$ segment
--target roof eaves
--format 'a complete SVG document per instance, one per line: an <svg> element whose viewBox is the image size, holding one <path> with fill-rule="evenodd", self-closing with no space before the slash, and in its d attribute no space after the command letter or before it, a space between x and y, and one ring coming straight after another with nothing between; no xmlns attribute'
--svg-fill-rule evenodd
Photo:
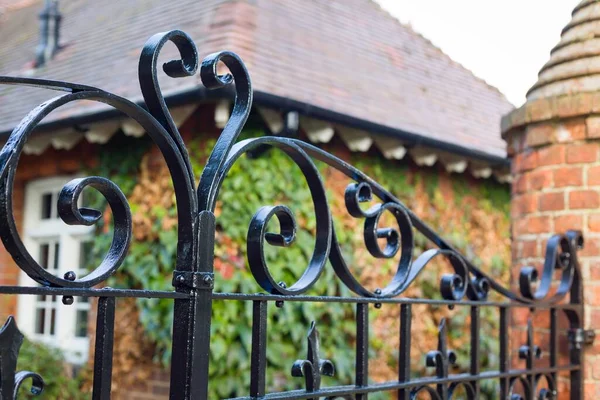
<svg viewBox="0 0 600 400"><path fill-rule="evenodd" d="M254 91L254 104L284 111L295 111L301 114L335 124L339 124L366 131L373 134L400 140L408 146L424 146L486 162L493 166L507 166L511 164L508 158L467 147L454 144L429 137L422 134L391 127L351 116L304 102L262 91ZM208 90L202 87L196 87L168 94L165 98L168 105L174 107L204 100L233 99L234 93L232 88L216 90ZM46 132L50 130L64 128L68 126L81 125L98 122L122 115L118 110L108 109L100 111L93 111L40 124L36 131L41 132ZM11 130L0 131L0 137L10 135ZM145 108L143 100L139 99L135 103Z"/></svg>

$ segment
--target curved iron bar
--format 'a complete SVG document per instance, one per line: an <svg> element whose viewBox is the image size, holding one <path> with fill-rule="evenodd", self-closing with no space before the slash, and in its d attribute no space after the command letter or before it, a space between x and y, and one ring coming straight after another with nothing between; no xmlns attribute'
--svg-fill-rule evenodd
<svg viewBox="0 0 600 400"><path fill-rule="evenodd" d="M529 382L525 376L518 376L510 378L509 391L509 399L514 400L533 400L529 394L532 389ZM518 383L520 384L525 394L524 396L520 394L515 393L516 385Z"/></svg>
<svg viewBox="0 0 600 400"><path fill-rule="evenodd" d="M58 214L66 224L93 225L102 217L101 211L77 206L78 200L84 188L93 187L105 197L113 215L114 234L110 249L101 264L86 276L77 278L72 271L58 278L40 266L25 248L16 228L12 206L12 191L19 159L25 143L35 128L53 110L76 101L87 100L104 103L124 113L142 126L163 154L174 184L178 217L178 244L176 272L193 273L176 276L182 283L196 290L200 278L207 288L212 289L212 267L200 269L198 264L211 262L210 243L199 243L200 229L214 230L214 210L222 183L236 160L256 147L273 146L286 153L302 171L311 193L316 221L315 247L307 268L298 281L290 285L277 283L271 274L264 258L264 244L286 247L293 243L297 226L292 210L283 205L263 206L253 217L248 230L247 250L250 269L257 282L270 294L282 296L299 295L310 289L317 281L329 259L339 279L352 291L363 298L392 298L404 293L431 261L438 256L447 258L455 273L443 276L440 286L442 298L456 302L466 297L474 302L485 301L489 291L493 290L510 300L533 306L557 304L568 294L580 296L581 276L577 260L577 250L583 246L582 233L573 231L548 239L541 279L534 268L526 267L521 270L518 293L511 291L475 266L394 196L360 170L317 147L296 139L277 137L264 137L236 142L250 113L253 95L249 73L238 55L227 51L208 55L200 65L200 77L206 88L215 89L234 84L236 96L231 116L208 159L197 186L185 144L171 116L158 82L158 57L164 45L170 41L179 49L180 59L172 60L162 65L164 73L173 78L193 76L198 69L198 54L192 39L183 32L176 30L151 36L142 50L138 69L141 90L149 112L128 100L94 87L57 81L28 78L0 77L0 84L29 86L66 92L41 104L24 117L11 134L0 153L0 237L18 266L41 285L71 289L89 288L104 281L118 269L127 253L131 239L132 220L128 203L120 189L110 180L100 177L88 177L71 181L64 186L59 196ZM364 219L363 235L366 248L374 258L389 259L400 253L396 272L388 286L371 291L363 286L351 272L342 254L335 232L322 178L315 164L316 159L347 175L353 182L346 189L345 200L348 213L355 218ZM333 373L333 364L318 359L318 351L311 351L309 335L309 357L295 365L292 374L312 377L307 386L318 391L320 375ZM438 350L428 354L427 363L435 368L438 378L446 378L455 356L446 350L445 321L441 322ZM473 397L476 390L468 381L435 388L425 385L412 390L411 398L425 391L433 398L451 397L458 386L463 384L468 396ZM510 382L510 394L518 381L530 393L544 376L551 391L556 387L551 376L538 375L532 383L524 377L515 377ZM426 251L413 260L415 229L439 248ZM43 382L38 375L26 371L15 375L15 391L26 378L32 378L35 390L42 390ZM380 222L385 212L394 217L397 228L381 227ZM582 317L578 311L565 310L572 325L579 326ZM267 232L267 225L274 216L279 222L279 233ZM555 293L550 293L555 270L562 274ZM231 71L224 75L217 74L220 62ZM195 365L190 352L185 355L186 366ZM192 322L198 317L195 309L185 314ZM541 389L540 399L549 395ZM530 347L526 355L530 360L532 352ZM382 238L386 243L382 249L379 243ZM199 298L195 291L189 298ZM185 394L194 390L186 386ZM364 206L375 201L368 209Z"/></svg>
<svg viewBox="0 0 600 400"><path fill-rule="evenodd" d="M76 188L67 185L61 194L61 217L68 223L75 223L87 225L98 220L100 211L77 210L76 197L69 194L74 191L81 191L84 186L91 186L97 189L106 197L114 215L115 233L111 247L100 266L85 277L73 280L55 277L39 265L28 252L20 239L15 223L12 210L12 193L17 164L25 143L33 130L50 112L66 104L80 100L89 100L106 103L119 110L138 122L146 131L160 149L170 170L173 180L177 202L179 226L179 239L180 247L192 249L191 243L194 237L194 221L197 215L194 198L194 190L187 178L187 168L186 161L165 129L146 111L128 100L100 90L74 92L50 99L30 112L12 132L7 142L0 152L0 221L0 236L6 248L11 254L18 266L37 282L44 285L66 287L91 287L103 281L115 271L122 262L127 250L131 237L131 219L126 201L117 186L102 178L88 178L75 184ZM179 251L178 256L178 263L192 262L191 256L193 252ZM116 243L117 238L124 242Z"/></svg>
<svg viewBox="0 0 600 400"><path fill-rule="evenodd" d="M536 393L536 400L551 400L556 399L557 395L557 385L555 379L549 374L538 374L535 378L534 383L535 381L535 386L534 393ZM542 378L546 381L547 388L539 388L539 385Z"/></svg>
<svg viewBox="0 0 600 400"><path fill-rule="evenodd" d="M44 388L44 381L40 375L36 373L28 371L20 371L15 374L15 385L13 395L13 399L17 399L17 395L21 387L27 379L31 379L31 384L30 393L37 396L41 394Z"/></svg>
<svg viewBox="0 0 600 400"><path fill-rule="evenodd" d="M416 400L421 393L425 393L429 395L431 400L441 400L443 399L437 391L433 388L430 386L424 385L411 390L410 397L411 400Z"/></svg>
<svg viewBox="0 0 600 400"><path fill-rule="evenodd" d="M460 387L464 388L466 395L466 400L477 400L477 393L475 388L471 382L466 381L464 382L457 382L450 385L448 391L448 399L452 400L455 398L456 392Z"/></svg>
<svg viewBox="0 0 600 400"><path fill-rule="evenodd" d="M445 299L458 300L466 295L473 300L484 300L490 288L511 300L531 304L542 302L558 302L569 292L575 271L573 242L564 235L552 237L548 242L541 280L536 291L531 287L538 278L535 268L525 267L520 275L520 293L514 293L477 268L406 207L402 202L365 174L342 160L314 146L295 139L271 137L236 141L249 115L252 103L252 90L249 74L241 59L232 52L215 53L205 58L199 68L203 84L211 90L235 83L236 97L231 117L219 137L203 171L195 196L195 181L186 148L161 94L157 76L158 57L165 43L171 41L177 46L181 58L164 63L163 70L170 77L193 76L198 68L197 50L191 38L182 31L175 30L152 36L145 45L140 56L139 71L140 86L149 112L123 98L93 87L48 80L25 78L0 77L0 84L25 85L71 92L45 102L28 114L14 130L0 153L0 218L6 222L0 228L2 240L21 268L36 281L45 285L68 287L90 287L104 280L114 272L122 262L131 239L131 219L126 201L118 188L107 180L91 178L72 187L66 187L61 196L61 218L68 223L89 225L100 219L100 211L76 208L72 192L88 185L100 190L107 199L115 217L115 234L111 248L101 265L86 277L72 280L52 276L35 262L23 245L17 233L12 215L11 193L17 164L25 142L32 131L52 110L74 101L89 100L103 102L121 111L141 124L161 150L169 167L175 187L179 220L178 265L194 265L197 251L197 219L200 211L213 211L222 182L235 160L248 151L261 145L275 146L287 153L303 172L312 194L317 224L316 244L309 266L298 282L288 288L275 282L268 270L262 253L265 239L271 245L286 246L294 240L295 222L291 210L281 206L273 206L259 210L253 219L248 234L249 265L259 284L269 293L288 295L304 293L316 282L329 257L339 278L355 293L364 297L394 297L403 293L431 260L439 254L448 258L455 273L442 279L441 292ZM374 258L390 258L401 252L396 274L386 287L370 292L354 277L343 258L333 225L322 181L312 159L324 162L356 181L347 188L345 196L348 211L354 218L365 218L364 243ZM413 227L435 243L439 250L425 252L413 262ZM399 229L379 228L379 220L386 211L394 216ZM266 225L273 215L280 220L281 234L266 233ZM563 271L560 284L555 294L549 296L553 275L556 269ZM365 211L359 205L372 201L374 195L382 201ZM220 76L216 70L220 62L226 65L230 73ZM384 249L380 249L378 240L383 238L387 242Z"/></svg>
<svg viewBox="0 0 600 400"><path fill-rule="evenodd" d="M312 145L296 139L277 137L262 137L241 141L233 145L222 164L215 180L211 182L214 200L228 172L238 158L259 146L269 145L287 153L301 169L313 196L317 223L322 225L317 228L316 243L313 259L320 254L324 257L328 256L338 276L348 288L358 295L366 297L395 297L405 291L431 259L438 255L447 256L456 274L443 277L441 284L442 295L445 299L458 300L465 296L472 300L485 300L491 288L508 299L528 304L557 303L567 295L578 267L574 253L584 244L580 239L575 247L566 235L555 235L548 241L542 279L535 294L531 287L537 280L537 276L530 267L523 267L521 293L516 293L507 288L476 267L410 211L405 205L362 172L336 157ZM327 201L321 195L322 179L309 172L316 170L312 159L321 160L356 181L346 189L345 198L348 211L353 217L365 219L364 239L367 249L375 258L391 258L400 250L401 255L396 274L388 286L371 292L360 284L350 271L343 258L333 226L326 226L330 220ZM261 257L265 238L270 237L267 242L278 245L271 234L262 229L259 235L255 219L260 218L260 211L253 219L248 236L249 264L258 283L267 291L274 294L299 294L307 290L315 283L316 279L305 280L307 274L314 278L322 269L322 264L311 263L300 280L303 284L294 291L276 285L268 273ZM414 261L412 260L413 240L412 228L415 228L439 246L438 250L424 253ZM378 228L379 219L384 212L392 212L400 229ZM549 296L553 273L557 269L562 271L561 283L553 295ZM383 202L364 211L359 205L371 200L374 194ZM382 237L388 242L382 251L377 242ZM294 224L294 218L286 218L285 224ZM289 225L285 228L292 233L296 227ZM284 244L289 245L293 237Z"/></svg>

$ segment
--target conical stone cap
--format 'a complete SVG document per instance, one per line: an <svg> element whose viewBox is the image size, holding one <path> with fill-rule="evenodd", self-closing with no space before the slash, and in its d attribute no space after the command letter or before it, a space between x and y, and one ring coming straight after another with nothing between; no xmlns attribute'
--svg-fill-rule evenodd
<svg viewBox="0 0 600 400"><path fill-rule="evenodd" d="M572 18L568 25L563 29L560 42L552 49L550 59L540 70L538 82L528 91L527 99L532 100L568 94L596 91L600 91L600 0L582 0L572 13Z"/></svg>

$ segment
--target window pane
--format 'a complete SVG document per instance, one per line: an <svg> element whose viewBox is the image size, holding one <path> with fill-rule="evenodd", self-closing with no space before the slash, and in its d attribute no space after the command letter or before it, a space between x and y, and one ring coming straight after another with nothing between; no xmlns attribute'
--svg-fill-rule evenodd
<svg viewBox="0 0 600 400"><path fill-rule="evenodd" d="M48 268L49 250L49 244L45 243L40 245L40 249L39 262L42 267L46 269Z"/></svg>
<svg viewBox="0 0 600 400"><path fill-rule="evenodd" d="M86 310L77 310L75 333L76 337L86 337L87 335L88 317L88 311Z"/></svg>
<svg viewBox="0 0 600 400"><path fill-rule="evenodd" d="M80 243L80 257L79 264L80 274L83 275L87 272L91 262L92 257L93 243L92 241L84 241Z"/></svg>
<svg viewBox="0 0 600 400"><path fill-rule="evenodd" d="M35 333L40 334L44 334L45 316L46 313L44 308L38 308L36 311Z"/></svg>
<svg viewBox="0 0 600 400"><path fill-rule="evenodd" d="M56 271L58 269L59 265L60 243L59 245L58 241L56 244L55 242L54 253L54 262L53 267Z"/></svg>
<svg viewBox="0 0 600 400"><path fill-rule="evenodd" d="M55 333L56 312L56 311L55 307L54 309L53 307L51 311L50 330L50 335L54 335Z"/></svg>
<svg viewBox="0 0 600 400"><path fill-rule="evenodd" d="M41 219L50 219L52 216L52 193L44 193L42 196L42 202Z"/></svg>

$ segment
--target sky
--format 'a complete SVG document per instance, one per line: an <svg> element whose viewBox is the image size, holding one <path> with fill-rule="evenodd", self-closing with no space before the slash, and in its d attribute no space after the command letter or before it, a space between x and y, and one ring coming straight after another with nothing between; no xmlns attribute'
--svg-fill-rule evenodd
<svg viewBox="0 0 600 400"><path fill-rule="evenodd" d="M440 48L453 59L490 84L498 88L514 105L519 106L524 103L527 90L536 82L538 70L549 60L550 50L559 42L561 29L570 21L572 11L581 0L505 0L501 1L485 0L377 0L382 6L402 22L408 24Z"/></svg>

